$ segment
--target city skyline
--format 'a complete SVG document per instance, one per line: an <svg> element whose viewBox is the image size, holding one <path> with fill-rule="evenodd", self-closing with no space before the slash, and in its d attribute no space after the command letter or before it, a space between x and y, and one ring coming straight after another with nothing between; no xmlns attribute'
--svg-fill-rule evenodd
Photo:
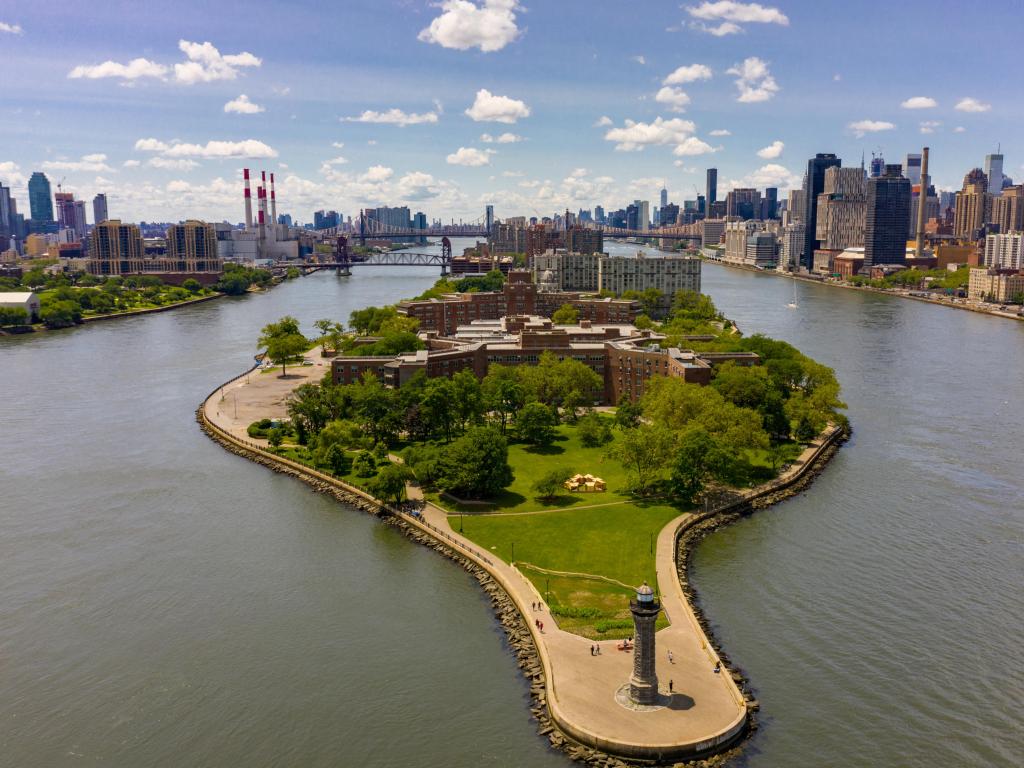
<svg viewBox="0 0 1024 768"><path fill-rule="evenodd" d="M83 201L106 192L112 214L128 220L242 219L238 193L245 165L276 171L281 212L309 222L317 208L352 214L360 207L404 204L438 218L474 220L492 203L498 218L657 200L663 182L676 205L704 193L705 168L717 167L720 199L730 188L777 186L783 199L817 152L835 153L850 167L879 147L889 164L928 145L933 149L931 175L938 188L953 189L1001 143L1008 177L1023 178L1022 157L1011 142L1022 108L939 53L953 50L969 27L984 21L989 45L977 51L978 65L996 71L1009 61L1013 23L1011 3L987 5L985 19L960 14L957 25L921 2L887 10L880 28L867 7L820 9L808 4L693 3L650 8L625 18L585 3L550 5L510 0L476 2L408 2L351 4L337 23L323 24L322 12L306 3L288 7L287 24L301 44L282 44L278 25L266 23L278 10L262 3L204 9L202 33L184 23L190 12L13 6L0 15L0 36L9 49L0 178L27 212L27 179L39 170ZM859 39L865 55L807 67L806 40L826 40L841 26L843 44L855 55ZM925 46L935 53L928 66L915 73L909 54ZM902 46L877 47L871 39L890 30L898 31Z"/></svg>

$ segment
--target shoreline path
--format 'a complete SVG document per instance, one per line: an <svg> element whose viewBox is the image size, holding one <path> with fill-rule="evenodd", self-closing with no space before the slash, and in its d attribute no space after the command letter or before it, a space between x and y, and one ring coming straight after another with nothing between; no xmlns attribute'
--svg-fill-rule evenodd
<svg viewBox="0 0 1024 768"><path fill-rule="evenodd" d="M660 706L642 711L625 707L616 700L617 691L630 680L633 653L616 650L621 637L595 642L602 648L599 656L589 653L595 641L562 630L547 609L533 610L532 603L544 603L541 594L519 569L488 552L480 558L478 545L460 535L449 523L447 512L429 503L423 510L427 533L441 532L443 537L461 544L460 551L488 570L514 600L534 638L545 672L548 708L553 719L569 737L603 751L625 757L663 759L706 753L741 734L747 721L746 701L725 666L715 673L718 656L710 646L685 597L677 575L675 555L678 528L693 516L687 512L673 519L658 534L656 556L657 578L662 607L671 625L656 633L656 667L661 695ZM285 417L285 399L297 385L319 380L330 363L313 350L306 355L317 361L313 366L295 367L284 380L273 372L249 371L215 391L202 406L207 420L226 433L249 444L266 445L247 436L246 427L256 419ZM782 476L794 474L816 453L813 444ZM408 521L424 530L420 522L410 517ZM536 625L536 618L544 624L543 632ZM668 692L671 679L675 693Z"/></svg>

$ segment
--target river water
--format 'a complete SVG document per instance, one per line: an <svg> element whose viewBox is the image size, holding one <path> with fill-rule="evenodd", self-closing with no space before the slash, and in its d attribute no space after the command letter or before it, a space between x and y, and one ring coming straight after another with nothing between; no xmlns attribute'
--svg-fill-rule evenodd
<svg viewBox="0 0 1024 768"><path fill-rule="evenodd" d="M221 449L198 430L192 412L209 391L250 364L260 326L285 314L297 315L307 332L319 317L345 318L352 309L416 294L437 278L432 269L357 268L350 279L323 273L284 284L265 294L223 299L170 312L0 341L0 428L6 449L0 472L0 766L138 765L353 766L567 766L534 732L526 688L481 591L465 572L379 523ZM839 372L855 435L809 492L710 537L697 552L694 581L731 657L749 673L763 706L760 729L738 762L748 766L1014 765L1024 749L1017 707L1021 704L1024 564L1020 456L1024 325L904 300L800 284L800 309L789 311L790 281L707 265L704 288L747 333L760 330L790 341Z"/></svg>

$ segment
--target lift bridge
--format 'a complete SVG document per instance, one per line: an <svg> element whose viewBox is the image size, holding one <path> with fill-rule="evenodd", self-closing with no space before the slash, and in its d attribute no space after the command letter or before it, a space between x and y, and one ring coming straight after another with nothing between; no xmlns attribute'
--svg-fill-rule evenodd
<svg viewBox="0 0 1024 768"><path fill-rule="evenodd" d="M452 262L452 245L447 235L441 239L441 253L426 253L403 250L355 256L349 252L348 236L338 235L336 239L335 252L328 261L310 260L303 262L289 262L289 265L299 267L307 273L328 269L335 269L339 275L350 276L352 268L360 266L386 266L395 267L428 266L439 267L441 276L449 275Z"/></svg>

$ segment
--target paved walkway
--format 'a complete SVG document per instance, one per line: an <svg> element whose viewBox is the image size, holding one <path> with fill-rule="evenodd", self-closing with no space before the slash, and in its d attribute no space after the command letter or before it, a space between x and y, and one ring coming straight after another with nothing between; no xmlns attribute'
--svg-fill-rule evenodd
<svg viewBox="0 0 1024 768"><path fill-rule="evenodd" d="M746 710L743 698L727 672L715 673L716 658L685 599L675 571L675 532L691 514L687 513L675 518L659 532L656 554L656 572L662 607L671 625L656 634L656 668L664 705L652 711L638 711L621 706L616 700L616 692L627 683L632 670L633 654L616 650L620 637L598 642L602 652L596 657L589 652L593 641L560 629L556 620L544 607L532 609L532 604L542 604L542 597L528 578L513 565L500 560L490 552L482 553L490 563L483 563L517 603L531 628L549 673L549 705L556 720L573 735L590 734L590 745L605 743L641 746L653 750L671 750L682 745L712 746L708 741L733 730L745 720ZM278 374L253 372L235 380L209 398L205 405L207 418L228 432L251 443L245 428L259 418L285 416L284 402L289 392L302 383L321 378L327 361L293 369L295 378L280 379ZM480 553L479 546L451 528L447 512L427 502L422 519L473 553ZM787 475L798 472L817 447L812 445L787 471ZM410 498L422 498L422 492L410 485ZM669 680L673 681L674 695L668 696ZM321 361L317 349L308 356ZM543 631L536 627L536 620L544 623Z"/></svg>

